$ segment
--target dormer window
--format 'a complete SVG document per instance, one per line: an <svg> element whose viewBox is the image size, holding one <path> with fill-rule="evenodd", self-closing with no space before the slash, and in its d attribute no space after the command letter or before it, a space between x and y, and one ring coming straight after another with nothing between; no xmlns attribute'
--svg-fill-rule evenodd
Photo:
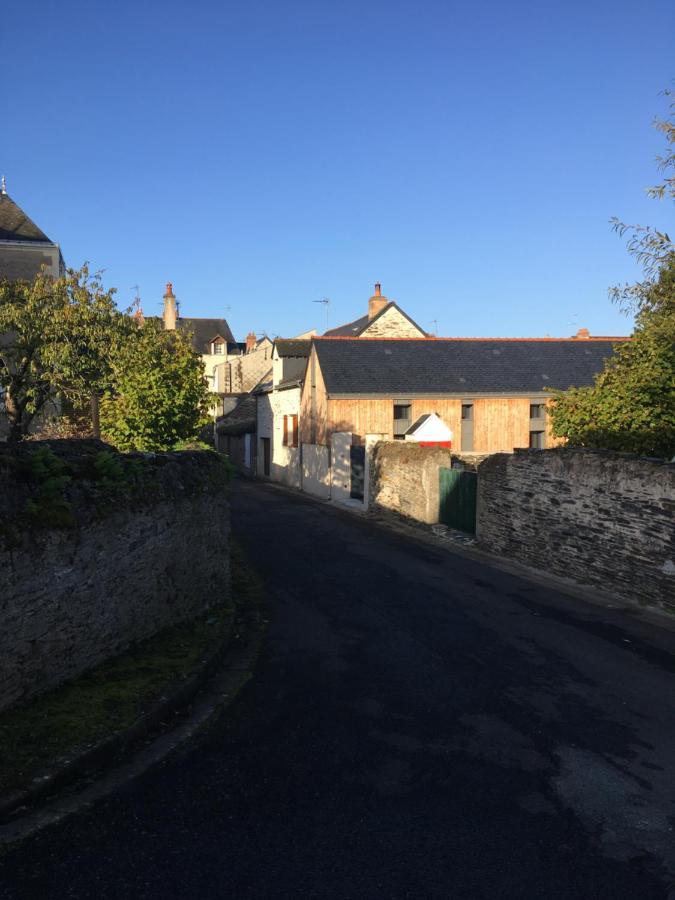
<svg viewBox="0 0 675 900"><path fill-rule="evenodd" d="M216 338L211 345L211 350L212 354L217 355L224 355L225 349L224 351L225 343L222 338Z"/></svg>

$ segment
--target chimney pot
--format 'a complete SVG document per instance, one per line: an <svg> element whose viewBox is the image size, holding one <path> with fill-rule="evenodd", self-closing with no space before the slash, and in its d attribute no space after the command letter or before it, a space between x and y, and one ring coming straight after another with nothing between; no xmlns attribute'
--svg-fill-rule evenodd
<svg viewBox="0 0 675 900"><path fill-rule="evenodd" d="M582 339L582 340L590 338L590 333L588 328L580 328L574 337L577 339Z"/></svg>
<svg viewBox="0 0 675 900"><path fill-rule="evenodd" d="M252 352L255 348L257 342L257 338L255 332L251 331L246 335L246 353Z"/></svg>
<svg viewBox="0 0 675 900"><path fill-rule="evenodd" d="M376 284L375 282L375 296L381 296L381 283L377 282Z"/></svg>

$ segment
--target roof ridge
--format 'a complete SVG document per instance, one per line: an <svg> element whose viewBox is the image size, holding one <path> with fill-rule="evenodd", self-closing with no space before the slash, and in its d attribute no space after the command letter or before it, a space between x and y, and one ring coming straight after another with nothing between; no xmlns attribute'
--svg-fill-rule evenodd
<svg viewBox="0 0 675 900"><path fill-rule="evenodd" d="M370 341L389 342L414 341L425 342L477 342L481 341L522 342L571 342L581 344L603 341L628 341L632 339L630 335L624 336L591 336L587 338L567 337L439 337L432 335L425 337L362 337L323 335L316 336L311 340L340 341L356 341L363 343Z"/></svg>

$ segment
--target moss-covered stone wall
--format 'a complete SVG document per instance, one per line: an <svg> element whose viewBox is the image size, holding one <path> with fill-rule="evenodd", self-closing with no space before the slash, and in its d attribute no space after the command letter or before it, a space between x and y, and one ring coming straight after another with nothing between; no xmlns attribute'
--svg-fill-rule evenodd
<svg viewBox="0 0 675 900"><path fill-rule="evenodd" d="M229 596L229 505L227 495L228 465L219 454L196 451L160 454L121 454L99 441L29 442L17 448L0 445L0 710L56 685L168 626L188 619Z"/></svg>

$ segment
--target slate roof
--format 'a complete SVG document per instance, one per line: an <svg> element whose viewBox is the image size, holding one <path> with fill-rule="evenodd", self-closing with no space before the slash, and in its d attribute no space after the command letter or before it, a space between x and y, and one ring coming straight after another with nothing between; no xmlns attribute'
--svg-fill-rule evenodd
<svg viewBox="0 0 675 900"><path fill-rule="evenodd" d="M43 243L53 243L44 233L7 194L0 193L0 240L9 241L17 241Z"/></svg>
<svg viewBox="0 0 675 900"><path fill-rule="evenodd" d="M216 425L217 432L222 435L230 435L234 436L255 431L256 427L256 400L254 396L249 394L241 400L235 408L227 415L219 419Z"/></svg>
<svg viewBox="0 0 675 900"><path fill-rule="evenodd" d="M369 321L368 315L365 315L352 322L343 325L326 331L324 337L332 336L349 337L358 336L363 330Z"/></svg>
<svg viewBox="0 0 675 900"><path fill-rule="evenodd" d="M324 336L343 337L358 337L391 308L393 307L423 334L425 334L424 330L403 310L395 303L395 302L390 301L371 319L365 315L354 321L327 331Z"/></svg>
<svg viewBox="0 0 675 900"><path fill-rule="evenodd" d="M308 358L311 350L311 340L305 339L283 339L277 338L274 343L280 357L299 357Z"/></svg>
<svg viewBox="0 0 675 900"><path fill-rule="evenodd" d="M404 398L407 394L429 395L485 393L538 393L550 388L564 389L592 384L594 375L603 370L604 360L611 355L618 339L602 340L540 339L317 339L315 345L328 394L381 394Z"/></svg>
<svg viewBox="0 0 675 900"><path fill-rule="evenodd" d="M220 336L228 343L236 343L226 319L206 318L183 318L182 316L177 319L177 328L193 332L193 345L199 353L209 353L210 349L209 345L215 337Z"/></svg>

